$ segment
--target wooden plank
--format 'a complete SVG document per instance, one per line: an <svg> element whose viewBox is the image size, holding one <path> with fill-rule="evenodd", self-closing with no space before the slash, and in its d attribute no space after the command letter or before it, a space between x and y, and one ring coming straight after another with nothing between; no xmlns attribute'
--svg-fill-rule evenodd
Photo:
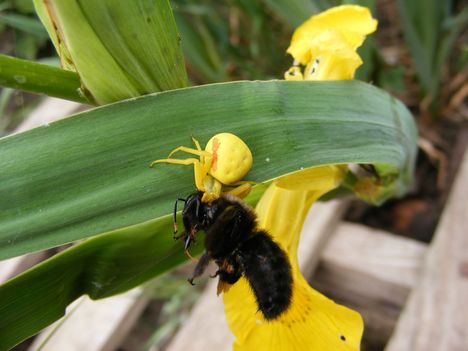
<svg viewBox="0 0 468 351"><path fill-rule="evenodd" d="M204 351L208 350L225 351L229 351L234 340L234 337L228 328L224 315L224 309L222 297L217 297L216 293L217 287L217 281L211 280L207 285L202 295L191 312L190 317L186 320L181 328L167 347L166 351L186 350L195 351Z"/></svg>
<svg viewBox="0 0 468 351"><path fill-rule="evenodd" d="M39 126L46 125L57 120L64 118L79 111L88 108L84 105L69 101L50 97L43 100L30 114L27 119L16 128L15 133L22 132Z"/></svg>
<svg viewBox="0 0 468 351"><path fill-rule="evenodd" d="M386 351L437 351L441 350L460 351L468 351L468 237L467 233L468 223L468 151L465 156L441 219L426 258L420 282L412 292L407 304L399 320L396 330L387 346Z"/></svg>
<svg viewBox="0 0 468 351"><path fill-rule="evenodd" d="M224 310L222 298L217 298L216 293L216 281L211 281L193 310L189 318L175 336L171 343L167 347L166 351L204 351L208 350L225 351L231 350L234 338L227 326L224 316ZM328 239L331 233L336 226L345 210L347 203L340 201L331 201L327 203L318 203L314 204L313 209L308 215L304 224L298 252L299 262L302 270L309 272L313 271L314 267L318 262L318 256Z"/></svg>
<svg viewBox="0 0 468 351"><path fill-rule="evenodd" d="M305 277L310 276L315 270L321 258L323 251L330 240L334 231L336 230L345 212L349 205L349 201L338 200L334 200L326 203L315 203L305 220L298 249L298 258L301 271Z"/></svg>
<svg viewBox="0 0 468 351"><path fill-rule="evenodd" d="M342 303L359 311L363 316L365 323L364 341L367 347L373 349L381 349L386 343L397 322L398 316L410 291L418 281L424 257L427 250L427 245L410 239L367 227L363 225L341 222L323 253L322 260L315 274L311 280L311 285L337 302Z"/></svg>
<svg viewBox="0 0 468 351"><path fill-rule="evenodd" d="M148 300L142 288L136 288L126 293L94 302L87 297L80 298L67 308L67 315L48 328L37 337L28 350L32 351L37 350L42 345L41 351L55 351L59 350L76 351L111 351L117 349L140 315L147 304Z"/></svg>
<svg viewBox="0 0 468 351"><path fill-rule="evenodd" d="M317 275L326 271L330 276L328 280L332 286L338 285L345 288L349 292L353 292L359 295L372 296L385 301L389 301L393 304L403 306L412 287L414 287L419 277L423 258L426 252L426 245L411 239L391 234L386 232L361 225L347 222L341 222L322 255L322 260ZM339 282L333 282L339 278Z"/></svg>

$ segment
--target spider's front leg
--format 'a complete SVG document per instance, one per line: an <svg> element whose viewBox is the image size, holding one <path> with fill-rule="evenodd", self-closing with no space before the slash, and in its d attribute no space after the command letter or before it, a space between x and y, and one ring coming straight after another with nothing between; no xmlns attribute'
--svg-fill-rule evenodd
<svg viewBox="0 0 468 351"><path fill-rule="evenodd" d="M150 165L150 167L153 167L155 164L162 163L174 164L187 165L199 163L199 160L194 158L180 159L166 158L168 159L160 159L153 161Z"/></svg>

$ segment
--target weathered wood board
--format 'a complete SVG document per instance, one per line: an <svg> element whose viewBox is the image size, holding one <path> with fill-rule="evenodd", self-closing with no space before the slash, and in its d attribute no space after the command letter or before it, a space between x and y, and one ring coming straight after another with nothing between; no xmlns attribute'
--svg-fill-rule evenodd
<svg viewBox="0 0 468 351"><path fill-rule="evenodd" d="M395 332L385 350L390 351L468 351L468 151L465 156L433 240L429 248L419 284L413 291L399 321Z"/></svg>
<svg viewBox="0 0 468 351"><path fill-rule="evenodd" d="M134 324L146 305L148 300L142 288L135 288L129 292L94 302L87 297L80 298L67 308L67 315L49 327L35 339L29 350L34 351L40 348L43 351L55 351L59 350L74 351L111 351L117 349L123 339Z"/></svg>
<svg viewBox="0 0 468 351"><path fill-rule="evenodd" d="M411 290L418 282L423 261L427 249L427 245L408 238L395 235L358 224L341 222L323 253L322 258L316 273L310 280L311 285L336 301L357 310L362 314L365 323L364 340L365 345L374 349L381 349L387 342L396 324L400 312Z"/></svg>
<svg viewBox="0 0 468 351"><path fill-rule="evenodd" d="M0 284L8 280L29 268L45 258L46 258L46 253L42 251L43 252L39 252L21 256L11 258L6 260L0 261Z"/></svg>

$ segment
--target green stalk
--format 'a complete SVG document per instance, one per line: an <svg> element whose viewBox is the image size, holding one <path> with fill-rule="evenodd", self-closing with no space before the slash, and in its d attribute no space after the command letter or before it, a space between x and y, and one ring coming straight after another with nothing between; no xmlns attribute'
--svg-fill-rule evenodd
<svg viewBox="0 0 468 351"><path fill-rule="evenodd" d="M12 88L45 95L51 96L82 103L90 103L80 92L80 81L78 75L73 72L42 64L3 55L0 55L0 85Z"/></svg>

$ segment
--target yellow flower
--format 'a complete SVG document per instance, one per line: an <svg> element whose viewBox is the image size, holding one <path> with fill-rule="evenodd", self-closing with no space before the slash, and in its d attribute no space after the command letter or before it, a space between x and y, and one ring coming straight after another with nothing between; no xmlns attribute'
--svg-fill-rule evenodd
<svg viewBox="0 0 468 351"><path fill-rule="evenodd" d="M367 8L354 5L343 5L329 10L312 17L295 30L287 52L292 55L295 61L295 65L285 73L285 80L296 80L300 79L311 80L336 80L353 79L355 70L363 63L356 51L357 47L361 46L367 34L374 32L377 26L377 21L373 19ZM299 63L305 67L303 72L298 68Z"/></svg>
<svg viewBox="0 0 468 351"><path fill-rule="evenodd" d="M358 350L363 329L362 318L358 313L337 304L311 288L300 272L297 257L297 250L301 228L310 206L321 196L339 185L346 171L346 166L325 166L307 170L275 181L266 191L256 208L260 228L266 229L287 253L290 260L293 274L293 293L291 305L278 319L271 321L264 320L257 306L249 285L244 277L234 285L224 295L225 311L229 326L236 337L233 350L251 351L249 350L286 351L318 350L323 351Z"/></svg>
<svg viewBox="0 0 468 351"><path fill-rule="evenodd" d="M235 336L234 350L239 351L294 351L313 350L322 351L359 350L361 337L363 332L363 322L359 313L337 304L311 288L299 270L297 252L300 233L305 217L311 205L323 195L338 186L346 173L347 167L330 165L306 170L278 179L271 184L256 207L259 227L266 229L277 243L286 251L291 263L293 282L292 300L288 309L275 320L266 321L259 310L247 279L242 278L224 294L224 300L226 316L229 326ZM288 51L295 59L294 65L285 74L286 80L335 80L352 79L357 68L362 62L355 50L363 43L365 36L376 29L377 23L366 8L352 5L345 5L331 9L308 20L295 31Z"/></svg>

